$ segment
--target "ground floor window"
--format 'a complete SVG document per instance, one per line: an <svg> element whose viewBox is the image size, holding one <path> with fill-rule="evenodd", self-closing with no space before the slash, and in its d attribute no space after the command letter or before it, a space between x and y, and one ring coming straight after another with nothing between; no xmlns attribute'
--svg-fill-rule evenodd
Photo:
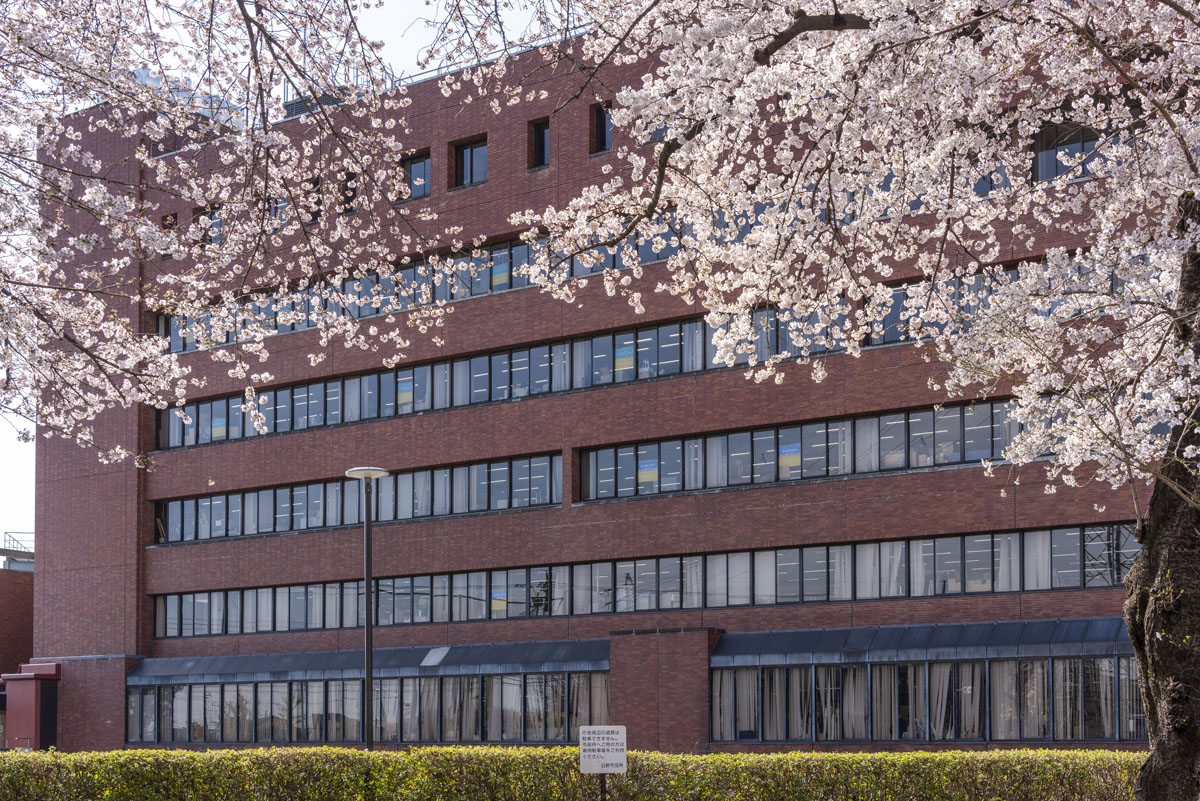
<svg viewBox="0 0 1200 801"><path fill-rule="evenodd" d="M375 679L373 697L373 725L376 742L577 742L580 726L609 724L609 685L607 672L552 672L477 676L436 676ZM184 684L127 688L126 738L129 743L361 743L363 731L363 692L362 679Z"/></svg>
<svg viewBox="0 0 1200 801"><path fill-rule="evenodd" d="M771 666L714 669L711 680L711 740L716 741L770 741L862 742L1021 740L1065 741L1146 740L1146 731L1135 658L1126 656L939 661L899 663Z"/></svg>

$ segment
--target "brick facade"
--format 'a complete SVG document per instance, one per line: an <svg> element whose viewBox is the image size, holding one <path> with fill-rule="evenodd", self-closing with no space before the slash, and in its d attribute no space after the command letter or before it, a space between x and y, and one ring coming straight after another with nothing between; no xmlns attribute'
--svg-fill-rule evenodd
<svg viewBox="0 0 1200 801"><path fill-rule="evenodd" d="M816 385L793 364L781 386L747 381L740 370L719 370L154 453L151 473L126 464L100 465L93 454L57 440L37 440L38 545L34 657L61 662L58 743L63 750L123 747L125 673L145 658L354 650L361 647L361 628L168 639L154 638L153 595L356 579L362 570L361 534L352 528L170 545L154 545L152 519L155 500L340 477L349 466L371 463L395 471L551 452L564 454L562 505L376 526L374 559L376 576L436 573L731 550L828 544L1127 520L1129 499L1096 485L1044 495L1035 468L987 479L979 466L836 478L817 482L581 503L578 454L590 447L932 406L942 399L927 384L936 371L912 346L896 345L827 359L828 378ZM378 628L376 648L609 638L612 722L628 726L630 747L685 751L711 749L709 719L709 652L721 632L1120 615L1123 590L1117 588L727 609L703 609ZM613 155L588 155L588 102L572 102L552 118L551 167L527 170L528 122L548 115L576 79L562 74L546 80L550 97L491 116L480 102L465 106L428 83L410 87L412 144L432 152L431 198L443 224L464 224L463 236L510 237L512 211L565 204L577 189L599 179ZM460 301L443 332L444 346L414 334L408 361L417 363L695 316L697 309L652 292L656 267L644 277L646 314L638 316L594 282L569 306L531 289ZM308 364L318 336L310 330L274 337L269 367L278 385L379 369L378 356L330 343L316 368ZM489 138L487 183L448 191L447 144L485 133ZM154 450L153 409L115 410L104 415L96 438ZM136 183L128 143L108 138L87 145L122 177ZM182 357L208 379L204 398L242 389L201 352ZM0 615L0 669L5 664L6 616ZM155 322L145 314L138 322L149 332ZM148 274L162 267L158 262L138 266Z"/></svg>

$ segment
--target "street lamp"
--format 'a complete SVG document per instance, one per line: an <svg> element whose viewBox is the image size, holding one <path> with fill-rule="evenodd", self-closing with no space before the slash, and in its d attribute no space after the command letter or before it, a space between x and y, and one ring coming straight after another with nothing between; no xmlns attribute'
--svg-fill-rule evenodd
<svg viewBox="0 0 1200 801"><path fill-rule="evenodd" d="M388 471L375 467L356 467L346 471L345 476L363 481L364 501L363 517L364 549L364 582L365 594L364 647L364 677L363 740L366 750L373 750L374 741L373 688L373 644L374 602L372 567L372 542L371 538L372 514L372 494L373 480L388 476Z"/></svg>

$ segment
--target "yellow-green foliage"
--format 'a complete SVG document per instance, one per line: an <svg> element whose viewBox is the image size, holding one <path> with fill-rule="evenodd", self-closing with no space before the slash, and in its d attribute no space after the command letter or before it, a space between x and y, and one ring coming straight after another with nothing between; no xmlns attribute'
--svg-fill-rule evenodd
<svg viewBox="0 0 1200 801"><path fill-rule="evenodd" d="M431 747L399 752L368 753L346 749L256 749L204 752L145 750L98 753L0 753L0 801L385 801L598 801L599 777L578 775L576 748ZM646 752L630 753L628 775L608 777L608 791L611 801L1129 801L1144 753L1101 751L1006 750L989 752L829 753L675 755Z"/></svg>

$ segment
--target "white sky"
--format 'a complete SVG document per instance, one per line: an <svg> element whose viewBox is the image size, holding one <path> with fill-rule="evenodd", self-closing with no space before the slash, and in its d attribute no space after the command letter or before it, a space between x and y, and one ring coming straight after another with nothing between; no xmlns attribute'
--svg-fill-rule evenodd
<svg viewBox="0 0 1200 801"><path fill-rule="evenodd" d="M433 33L423 20L438 15L440 3L421 0L388 0L382 8L368 10L362 14L362 27L370 36L385 42L384 57L398 75L416 72L417 51L431 40ZM0 531L34 531L34 444L18 442L13 426L0 419Z"/></svg>

